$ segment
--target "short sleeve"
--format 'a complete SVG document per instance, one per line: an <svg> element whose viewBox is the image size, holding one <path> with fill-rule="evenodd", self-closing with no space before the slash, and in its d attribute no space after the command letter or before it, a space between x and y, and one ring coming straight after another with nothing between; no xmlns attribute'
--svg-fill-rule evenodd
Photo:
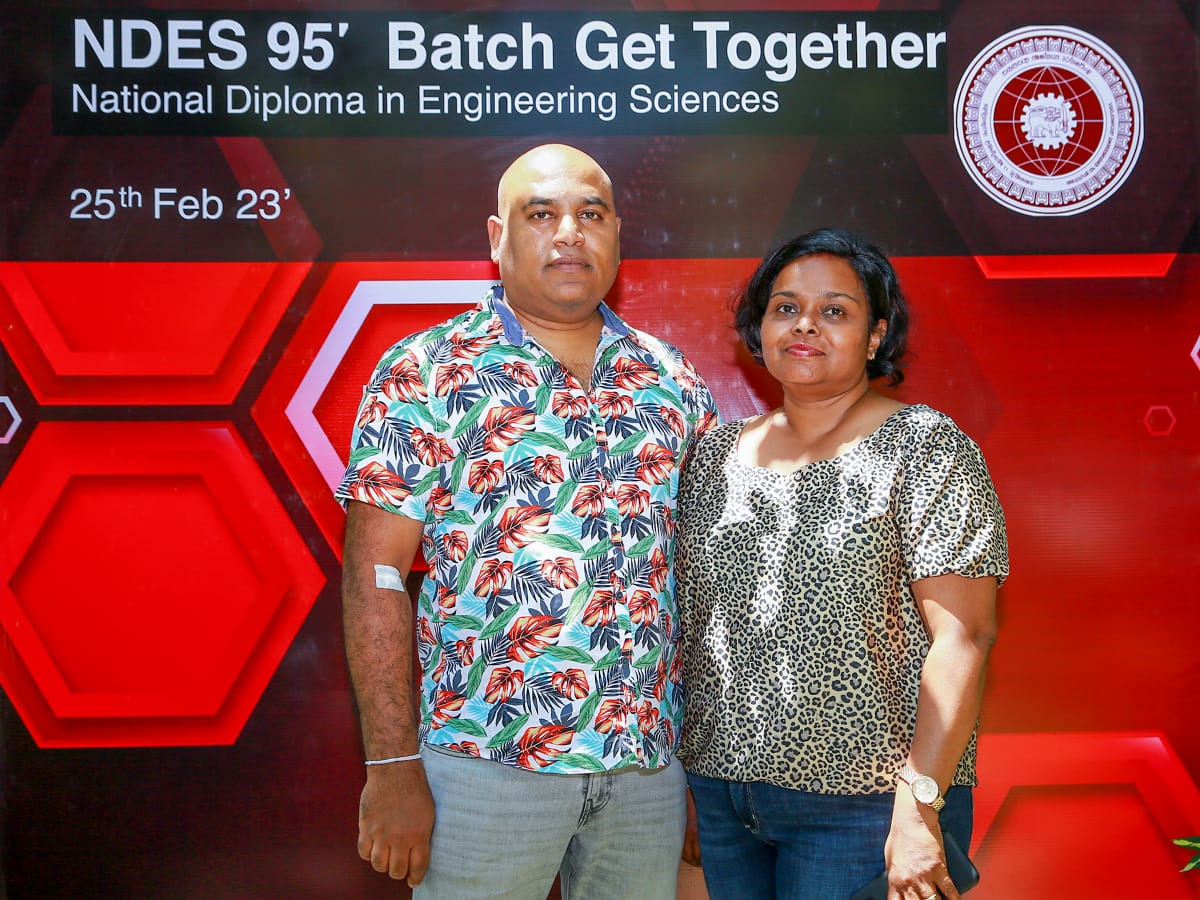
<svg viewBox="0 0 1200 900"><path fill-rule="evenodd" d="M687 359L681 357L683 366L691 376L691 383L695 385L690 397L694 413L696 432L697 436L721 422L717 404L706 383L697 371Z"/></svg>
<svg viewBox="0 0 1200 900"><path fill-rule="evenodd" d="M334 496L344 505L351 500L361 501L410 518L425 520L442 464L454 456L448 441L435 428L436 419L429 406L429 396L417 361L412 354L403 350L403 342L385 353L363 393L351 441L349 463Z"/></svg>
<svg viewBox="0 0 1200 900"><path fill-rule="evenodd" d="M692 435L684 452L678 491L676 508L677 523L683 523L689 512L699 503L704 491L705 479L712 468L721 463L721 450L725 450L731 430L735 435L740 432L741 422L730 425L716 425L712 417L708 417L706 426Z"/></svg>
<svg viewBox="0 0 1200 900"><path fill-rule="evenodd" d="M995 576L1001 584L1010 571L1004 514L980 448L948 418L942 417L916 446L912 457L906 462L898 502L898 520L909 581L945 574L955 574L973 578Z"/></svg>

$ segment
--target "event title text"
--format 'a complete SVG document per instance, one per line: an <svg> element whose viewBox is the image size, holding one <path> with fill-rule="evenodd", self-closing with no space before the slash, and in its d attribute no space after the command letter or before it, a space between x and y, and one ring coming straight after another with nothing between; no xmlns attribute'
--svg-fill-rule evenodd
<svg viewBox="0 0 1200 900"><path fill-rule="evenodd" d="M687 132L802 132L818 120L823 128L869 129L876 110L913 122L913 131L929 130L928 94L915 91L942 82L946 36L936 15L913 13L848 19L838 14L749 13L715 18L677 14L613 13L602 18L566 13L386 17L357 11L323 19L310 14L175 14L147 11L134 17L76 13L60 18L55 93L56 127L70 133L144 133L309 134L500 133L529 128L531 117L553 119L535 126L588 131L627 116L670 117Z"/></svg>
<svg viewBox="0 0 1200 900"><path fill-rule="evenodd" d="M800 65L815 70L829 68L936 68L946 32L902 32L889 36L871 30L866 22L838 23L832 32L811 31L806 33L733 31L728 20L692 21L692 31L702 37L704 68L714 70L725 64L736 70L764 69L766 77L777 83L794 79ZM147 69L160 65L179 70L213 68L230 72L244 68L249 58L246 28L236 19L221 19L207 25L198 19L170 19L162 26L148 19L102 19L97 28L86 19L75 19L74 68L81 71L95 65L106 69ZM517 34L504 31L487 34L476 23L468 23L462 33L440 32L430 35L419 21L387 22L386 66L391 70L478 71L507 72L514 69L554 71L556 46L552 35L525 21ZM623 35L607 20L591 20L578 29L573 44L575 58L584 69L595 72L624 68L636 71L652 69L677 70L676 35L668 23L660 24L655 32L633 32ZM289 21L271 23L266 32L267 61L277 72L301 67L320 72L331 67L337 56L337 41L348 37L348 22L305 22L302 29Z"/></svg>

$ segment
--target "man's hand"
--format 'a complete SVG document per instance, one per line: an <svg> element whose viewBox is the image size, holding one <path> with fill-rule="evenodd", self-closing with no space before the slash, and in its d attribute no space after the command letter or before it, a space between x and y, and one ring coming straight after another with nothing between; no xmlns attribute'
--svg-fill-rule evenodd
<svg viewBox="0 0 1200 900"><path fill-rule="evenodd" d="M684 842L682 854L683 861L694 867L701 865L701 853L698 832L698 823L696 810L691 791L686 789L686 820Z"/></svg>
<svg viewBox="0 0 1200 900"><path fill-rule="evenodd" d="M375 871L388 873L391 878L406 881L411 888L424 879L430 861L430 843L434 821L434 802L427 783L422 764L417 760L370 767L360 801L358 847L360 857L370 862Z"/></svg>
<svg viewBox="0 0 1200 900"><path fill-rule="evenodd" d="M368 758L389 758L396 753L411 754L418 745L417 702L414 691L413 612L411 597L377 581L376 565L392 566L406 579L422 535L423 523L355 500L348 505L343 574L343 618L348 663L360 715L364 748ZM420 760L408 760L367 767L366 783L360 799L358 851L377 870L413 885L422 881L429 864L434 805Z"/></svg>

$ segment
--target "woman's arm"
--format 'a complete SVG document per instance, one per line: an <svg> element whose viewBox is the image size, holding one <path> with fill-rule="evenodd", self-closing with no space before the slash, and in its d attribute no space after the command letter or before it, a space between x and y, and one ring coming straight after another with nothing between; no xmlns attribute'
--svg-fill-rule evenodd
<svg viewBox="0 0 1200 900"><path fill-rule="evenodd" d="M935 778L941 793L946 791L978 721L989 653L996 636L996 603L997 581L995 577L972 578L948 574L914 581L913 592L932 643L922 669L916 726L908 764L919 773ZM898 781L891 830L885 848L890 884L889 900L914 900L936 896L957 900L959 896L947 874L937 811L915 799L906 782Z"/></svg>

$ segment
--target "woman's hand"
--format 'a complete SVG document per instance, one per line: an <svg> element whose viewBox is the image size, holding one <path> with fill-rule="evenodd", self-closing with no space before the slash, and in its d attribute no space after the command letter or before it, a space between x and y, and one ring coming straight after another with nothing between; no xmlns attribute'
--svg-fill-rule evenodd
<svg viewBox="0 0 1200 900"><path fill-rule="evenodd" d="M885 845L885 854L889 883L888 900L932 900L937 897L949 900L960 900L960 894L955 888L946 867L945 854L937 812L915 800L905 784L898 785L890 833Z"/></svg>
<svg viewBox="0 0 1200 900"><path fill-rule="evenodd" d="M930 638L930 648L924 660L913 740L908 763L938 781L939 785L949 785L978 720L988 656L996 633L995 598L997 582L995 577L973 578L949 574L918 580L911 585ZM891 830L884 849L889 877L889 900L960 900L948 873L937 811L915 800L907 784L898 780Z"/></svg>

